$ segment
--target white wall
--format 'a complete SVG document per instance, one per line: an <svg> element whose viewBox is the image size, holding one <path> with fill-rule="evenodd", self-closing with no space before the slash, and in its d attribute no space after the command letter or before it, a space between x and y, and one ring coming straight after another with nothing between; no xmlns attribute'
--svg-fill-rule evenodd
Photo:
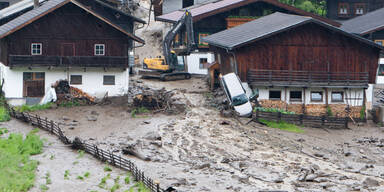
<svg viewBox="0 0 384 192"><path fill-rule="evenodd" d="M328 104L348 104L352 106L359 106L363 105L364 89L346 89L348 90L341 89L329 88L328 91ZM269 98L269 91L272 90L277 90L281 91L281 100L290 104L304 103L304 95L303 88L284 88L278 87L274 88L258 87L259 91L259 100L268 100ZM321 88L307 88L305 91L305 104L326 104L326 101L325 90ZM300 102L294 101L296 102L291 102L289 98L290 98L290 91L302 91L302 101ZM311 95L310 95L312 91L319 91L323 92L323 101L321 102L312 102L311 99ZM344 102L332 102L331 96L333 91L334 92L343 92L344 96ZM366 90L367 102L372 102L372 87L370 90L369 88Z"/></svg>
<svg viewBox="0 0 384 192"><path fill-rule="evenodd" d="M200 58L207 58L209 64L215 60L214 54L209 52L194 52L187 56L186 63L188 72L192 74L196 74L207 75L208 73L208 69L201 69L199 68L200 62Z"/></svg>
<svg viewBox="0 0 384 192"><path fill-rule="evenodd" d="M109 96L117 96L126 94L128 90L129 84L129 70L116 69L104 71L103 69L87 69L85 72L84 69L79 69L71 68L68 72L63 69L53 69L49 70L45 68L29 70L30 69L24 68L11 69L8 67L0 63L0 77L5 80L3 90L5 93L6 98L13 99L18 99L23 98L23 72L45 72L45 90L57 81L66 79L72 75L82 75L82 85L71 85L71 86L79 88L91 95L97 97L103 97L107 91ZM115 75L115 85L103 85L103 75Z"/></svg>
<svg viewBox="0 0 384 192"><path fill-rule="evenodd" d="M376 84L384 84L384 76L381 76L377 75L376 78ZM380 58L379 61L379 68L380 66L380 65L384 65L384 58Z"/></svg>

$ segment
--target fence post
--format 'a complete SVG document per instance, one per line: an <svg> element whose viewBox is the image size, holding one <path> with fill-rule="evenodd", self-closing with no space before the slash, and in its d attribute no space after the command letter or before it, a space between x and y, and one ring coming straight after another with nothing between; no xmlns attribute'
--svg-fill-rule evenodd
<svg viewBox="0 0 384 192"><path fill-rule="evenodd" d="M156 188L156 192L160 192L160 183L157 179L155 182Z"/></svg>
<svg viewBox="0 0 384 192"><path fill-rule="evenodd" d="M303 114L301 114L300 113L299 118L300 125L303 125Z"/></svg>
<svg viewBox="0 0 384 192"><path fill-rule="evenodd" d="M256 122L259 122L259 110L260 109L256 108L256 120L255 118Z"/></svg>
<svg viewBox="0 0 384 192"><path fill-rule="evenodd" d="M282 118L282 113L280 112L278 112L278 117L280 123Z"/></svg>
<svg viewBox="0 0 384 192"><path fill-rule="evenodd" d="M321 125L324 126L325 122L325 116L324 115L321 117L322 123Z"/></svg>
<svg viewBox="0 0 384 192"><path fill-rule="evenodd" d="M54 124L53 120L50 121L51 127L50 125L51 129L50 132L53 133L54 128Z"/></svg>
<svg viewBox="0 0 384 192"><path fill-rule="evenodd" d="M345 117L345 128L348 129L348 117Z"/></svg>

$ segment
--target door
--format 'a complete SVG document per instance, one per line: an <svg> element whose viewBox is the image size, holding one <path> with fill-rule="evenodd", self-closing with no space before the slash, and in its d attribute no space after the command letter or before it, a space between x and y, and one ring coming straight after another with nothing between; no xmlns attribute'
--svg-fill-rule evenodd
<svg viewBox="0 0 384 192"><path fill-rule="evenodd" d="M24 72L23 75L23 96L26 97L43 97L45 94L45 73L43 72Z"/></svg>
<svg viewBox="0 0 384 192"><path fill-rule="evenodd" d="M61 56L75 56L75 43L62 43L61 46Z"/></svg>

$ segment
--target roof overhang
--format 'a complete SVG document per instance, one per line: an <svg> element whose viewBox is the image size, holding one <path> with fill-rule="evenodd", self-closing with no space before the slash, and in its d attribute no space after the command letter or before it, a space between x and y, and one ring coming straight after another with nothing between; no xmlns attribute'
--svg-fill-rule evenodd
<svg viewBox="0 0 384 192"><path fill-rule="evenodd" d="M34 17L21 24L5 33L0 36L0 40L1 39L19 30L41 18L50 13L60 8L69 3L72 3L82 9L96 17L121 32L133 39L133 40L144 44L145 42L144 40L130 33L119 26L115 24L114 24L109 20L101 16L88 8L75 0L66 0L62 2ZM13 20L9 21L12 22L12 21Z"/></svg>
<svg viewBox="0 0 384 192"><path fill-rule="evenodd" d="M212 41L206 40L203 37L203 42L207 42L210 45L228 50L233 50L241 47L270 37L275 35L289 30L309 23L314 23L333 31L344 35L357 40L361 42L382 50L384 49L384 47L379 45L376 43L372 41L355 34L349 33L345 31L333 26L317 20L312 18L307 20L306 20L292 25L283 29L274 31L265 35L261 37L250 39L248 41L237 44L233 46L228 46L222 45Z"/></svg>

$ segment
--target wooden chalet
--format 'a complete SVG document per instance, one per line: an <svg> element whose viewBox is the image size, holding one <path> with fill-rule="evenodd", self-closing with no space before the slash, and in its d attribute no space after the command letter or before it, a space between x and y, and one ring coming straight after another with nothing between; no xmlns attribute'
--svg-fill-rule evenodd
<svg viewBox="0 0 384 192"><path fill-rule="evenodd" d="M129 54L133 49L133 41L144 43L142 39L134 35L134 23L145 23L145 22L121 11L106 3L96 0L50 0L39 4L33 9L28 11L0 26L0 51L1 73L4 80L4 91L7 98L11 98L25 102L25 98L44 96L45 90L58 80L67 79L74 86L80 88L93 95L102 94L108 92L110 96L123 94L128 88L128 80Z"/></svg>
<svg viewBox="0 0 384 192"><path fill-rule="evenodd" d="M209 36L203 39L210 45L211 50L215 53L216 60L219 64L220 71L223 75L232 72L237 73L243 82L247 82L253 88L260 89L260 99L281 102L278 107L288 108L290 104L301 104L305 105L320 104L323 113L330 104L340 104L352 106L361 106L365 104L366 98L365 90L369 85L375 83L376 73L380 51L382 47L359 36L351 34L313 18L281 13L275 13L253 21ZM296 106L296 112L303 112L303 108Z"/></svg>
<svg viewBox="0 0 384 192"><path fill-rule="evenodd" d="M363 15L370 12L378 9L384 7L384 0L327 0L327 16L329 19L338 20L346 20L359 16Z"/></svg>
<svg viewBox="0 0 384 192"><path fill-rule="evenodd" d="M180 10L179 10L156 17L157 20L169 23L176 23L184 13L185 9L187 9L192 13L194 24L194 29L196 44L198 47L198 52L193 53L187 57L188 72L192 73L203 74L207 74L207 70L203 67L206 62L210 63L214 61L212 52L210 52L208 44L202 41L202 38L207 36L250 21L263 16L276 12L280 12L311 17L335 26L340 26L340 23L334 21L302 10L286 4L282 3L277 0L221 0L197 5ZM175 42L175 46L185 45L186 40L183 30L176 39Z"/></svg>

